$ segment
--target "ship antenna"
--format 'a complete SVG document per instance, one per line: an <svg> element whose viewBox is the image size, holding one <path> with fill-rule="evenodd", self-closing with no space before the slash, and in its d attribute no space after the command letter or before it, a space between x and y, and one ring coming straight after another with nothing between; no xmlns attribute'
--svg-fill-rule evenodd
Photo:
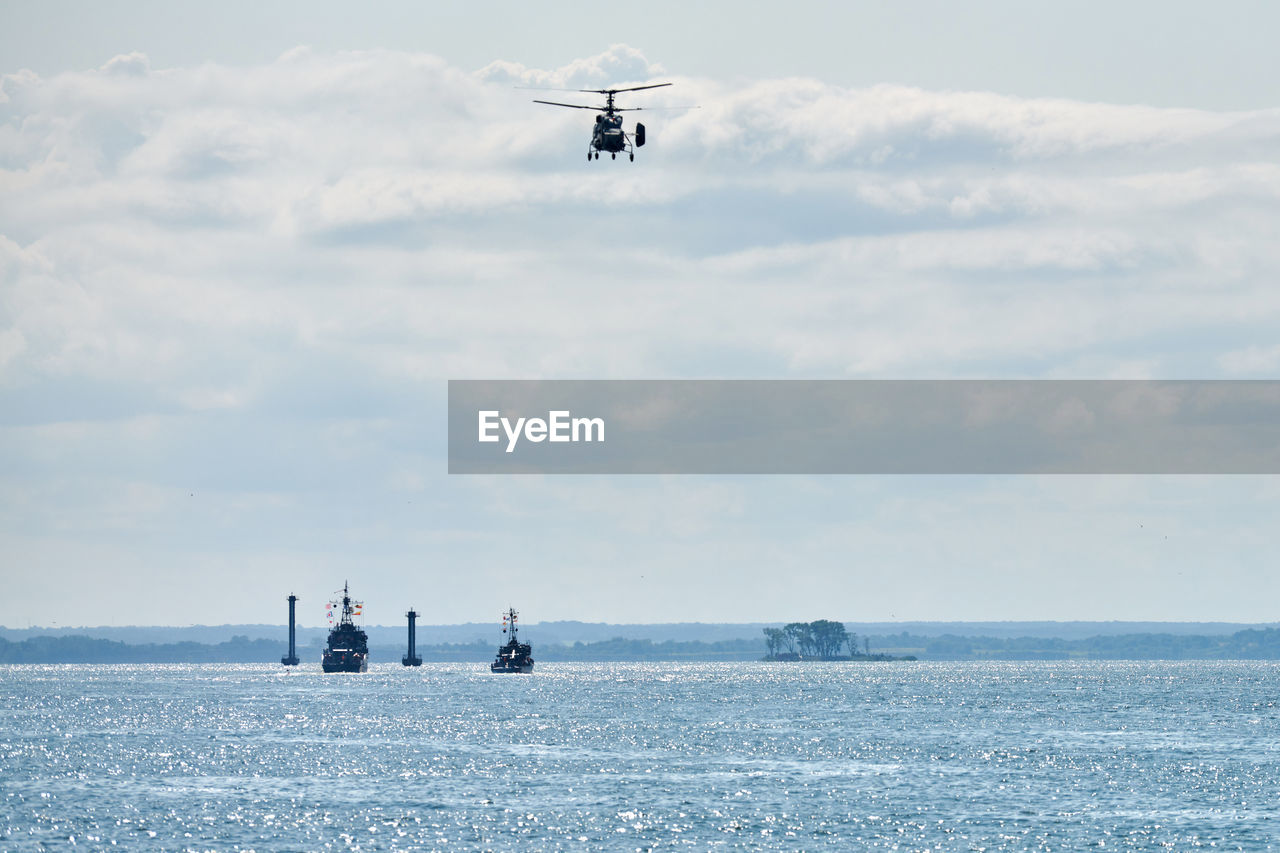
<svg viewBox="0 0 1280 853"><path fill-rule="evenodd" d="M353 624L351 617L352 613L351 601L349 595L349 581L344 581L344 590L342 616L340 623Z"/></svg>

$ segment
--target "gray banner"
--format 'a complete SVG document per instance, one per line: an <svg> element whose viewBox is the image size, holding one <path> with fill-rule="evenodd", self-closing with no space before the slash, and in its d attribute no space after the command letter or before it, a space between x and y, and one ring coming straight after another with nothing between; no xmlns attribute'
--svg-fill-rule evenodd
<svg viewBox="0 0 1280 853"><path fill-rule="evenodd" d="M763 380L735 381L705 380L450 380L449 385L449 472L464 474L1280 474L1280 381L860 380L840 381Z"/></svg>

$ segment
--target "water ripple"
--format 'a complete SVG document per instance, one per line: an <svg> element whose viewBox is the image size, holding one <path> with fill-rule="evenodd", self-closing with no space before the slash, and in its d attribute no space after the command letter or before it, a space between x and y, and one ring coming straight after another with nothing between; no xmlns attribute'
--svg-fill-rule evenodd
<svg viewBox="0 0 1280 853"><path fill-rule="evenodd" d="M559 664L525 677L497 676L468 665L375 666L365 675L334 676L262 666L0 666L0 849L109 848L170 850L651 849L659 848L991 850L1273 848L1280 805L1280 666L1255 662L1186 663L720 664Z"/></svg>

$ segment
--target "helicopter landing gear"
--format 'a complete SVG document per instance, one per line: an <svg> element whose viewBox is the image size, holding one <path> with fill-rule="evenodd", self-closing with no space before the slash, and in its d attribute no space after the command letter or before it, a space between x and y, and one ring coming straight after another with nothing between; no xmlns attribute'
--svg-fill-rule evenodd
<svg viewBox="0 0 1280 853"><path fill-rule="evenodd" d="M630 153L629 156L630 161L634 162L634 153Z"/></svg>
<svg viewBox="0 0 1280 853"><path fill-rule="evenodd" d="M593 159L592 153L593 152L589 151L588 152L587 158L589 162Z"/></svg>
<svg viewBox="0 0 1280 853"><path fill-rule="evenodd" d="M611 153L611 159L617 160L616 159L616 151L615 153Z"/></svg>

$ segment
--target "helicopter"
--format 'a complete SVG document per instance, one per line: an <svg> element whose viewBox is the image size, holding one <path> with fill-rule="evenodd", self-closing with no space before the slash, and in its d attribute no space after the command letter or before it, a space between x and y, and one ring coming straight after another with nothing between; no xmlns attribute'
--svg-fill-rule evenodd
<svg viewBox="0 0 1280 853"><path fill-rule="evenodd" d="M615 106L615 96L619 93L671 86L671 82L624 88L593 90L589 89L565 90L601 94L607 98L604 106L591 106L548 101L534 99L535 103L571 108L592 110L601 113L596 116L587 155L588 160L598 160L601 152L608 152L614 160L619 153L626 153L631 161L635 160L634 148L641 147L645 144L645 127L641 122L636 122L634 135L627 134L623 129L623 119L618 113L625 111L637 111L645 108L625 108Z"/></svg>

